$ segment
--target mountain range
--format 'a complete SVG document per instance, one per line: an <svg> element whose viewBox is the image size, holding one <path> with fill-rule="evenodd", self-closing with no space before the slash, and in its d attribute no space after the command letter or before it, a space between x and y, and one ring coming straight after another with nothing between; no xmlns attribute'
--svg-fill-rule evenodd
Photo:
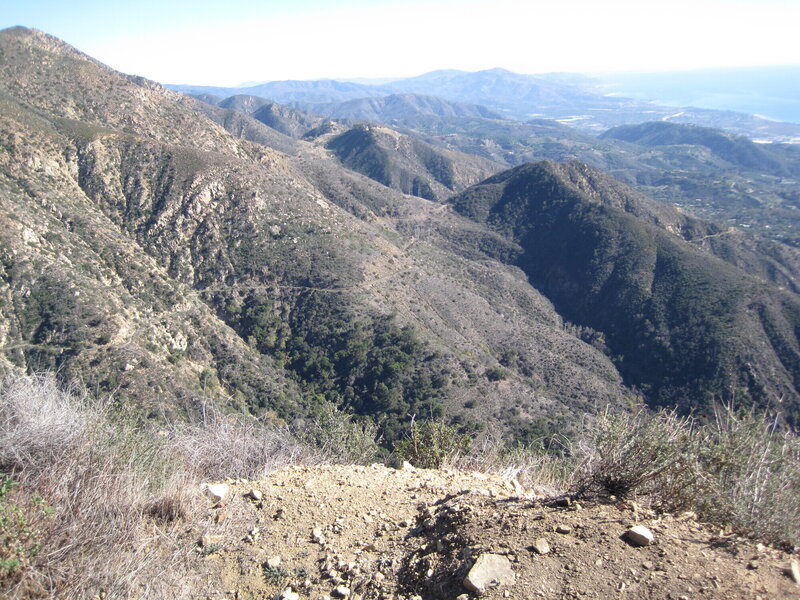
<svg viewBox="0 0 800 600"><path fill-rule="evenodd" d="M353 103L364 105L365 101L392 96L416 95L481 106L506 119L525 122L534 119L549 119L595 134L614 126L660 120L719 128L761 140L784 142L800 140L800 124L788 123L740 112L683 106L665 106L608 92L608 83L578 74L558 73L527 75L496 68L474 72L443 70L378 85L331 80L279 81L235 88L228 88L194 85L167 85L171 89L194 95L209 95L225 98L234 95L249 95L267 98L279 103L329 116L353 110ZM349 106L339 107L346 102Z"/></svg>
<svg viewBox="0 0 800 600"><path fill-rule="evenodd" d="M486 91L470 96L459 72L439 73L368 95L356 84L287 82L259 90L187 89L195 99L139 77L117 73L59 40L35 30L15 28L0 32L0 365L3 372L48 370L114 396L148 418L180 417L203 398L280 423L308 419L331 407L377 423L388 446L414 418L445 418L467 431L495 430L510 440L525 441L581 428L580 416L641 401L710 416L716 402L770 410L794 427L800 422L800 252L790 244L796 223L798 157L791 146L759 146L732 133L669 122L611 129L600 138L550 120L522 122L507 118L513 107L488 100L498 92L565 109L584 93L575 82L519 80L502 71L487 72ZM718 194L700 208L720 224L687 213L689 193L719 187L750 211L734 215ZM735 226L743 217L765 230L784 225L770 240ZM450 88L455 99L429 93L433 84Z"/></svg>

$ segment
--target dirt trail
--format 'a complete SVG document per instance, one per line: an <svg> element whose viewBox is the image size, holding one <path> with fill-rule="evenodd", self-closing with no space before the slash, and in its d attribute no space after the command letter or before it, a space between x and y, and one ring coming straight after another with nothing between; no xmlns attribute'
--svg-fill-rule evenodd
<svg viewBox="0 0 800 600"><path fill-rule="evenodd" d="M582 598L745 599L800 598L800 587L785 570L792 556L698 523L691 515L660 515L631 503L613 501L569 503L544 499L500 477L481 474L408 468L398 470L376 465L367 467L347 466L291 467L258 482L232 481L226 501L206 510L186 533L186 544L197 544L196 572L201 578L199 598L220 599L391 598L454 599L464 594L475 597L462 586L466 575L479 555L489 553L505 557L513 572L514 583L488 588L481 598ZM636 547L623 536L632 525L644 525L654 533L655 541L647 547ZM536 552L543 539L550 550L544 554ZM260 501L252 498L251 489L263 495Z"/></svg>

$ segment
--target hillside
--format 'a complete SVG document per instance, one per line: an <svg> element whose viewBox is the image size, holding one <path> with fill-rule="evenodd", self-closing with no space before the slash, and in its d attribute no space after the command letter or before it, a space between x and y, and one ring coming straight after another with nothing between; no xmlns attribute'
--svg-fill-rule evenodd
<svg viewBox="0 0 800 600"><path fill-rule="evenodd" d="M523 248L515 263L527 273L533 285L547 295L566 318L600 335L628 384L640 388L653 403L710 411L716 398L752 402L763 407L780 407L791 422L796 422L798 411L797 388L800 348L796 334L800 307L799 298L747 273L764 275L746 245L728 244L719 257L700 248L704 241L727 233L643 197L597 171L579 163L536 163L503 172L453 198L455 210L491 227ZM791 279L797 282L796 257L785 267Z"/></svg>
<svg viewBox="0 0 800 600"><path fill-rule="evenodd" d="M115 73L56 39L35 31L14 28L0 33L3 155L3 278L2 341L5 370L51 369L115 396L152 416L185 412L201 396L281 422L292 422L331 404L377 421L388 445L414 414L455 419L468 431L497 428L510 435L573 426L568 415L608 404L619 405L627 392L609 358L571 333L549 302L514 268L504 266L485 253L481 246L497 236L437 204L399 194L341 167L318 144L291 139L240 112L204 104L166 90L153 83ZM281 144L292 156L262 145Z"/></svg>
<svg viewBox="0 0 800 600"><path fill-rule="evenodd" d="M359 125L326 140L325 147L333 152L343 166L358 172L390 188L429 200L440 201L500 170L501 166L481 158L435 147L422 141L387 128Z"/></svg>
<svg viewBox="0 0 800 600"><path fill-rule="evenodd" d="M793 146L756 144L746 137L731 135L715 129L690 125L665 122L651 122L643 124L615 127L603 133L599 138L621 140L649 147L688 145L704 147L720 158L735 167L757 171L779 176L796 176L800 171L800 155Z"/></svg>
<svg viewBox="0 0 800 600"><path fill-rule="evenodd" d="M800 587L800 444L800 250L659 203L586 162L525 161L540 151L563 159L580 155L633 179L670 171L660 160L713 169L724 159L713 146L599 140L550 121L518 122L470 113L439 116L448 105L413 97L405 125L356 124L319 117L252 96L192 99L145 79L118 73L46 33L19 27L0 32L0 595L13 600L79 598L118 600L175 598L393 598L406 599L637 597L659 599L792 597ZM285 93L359 94L360 87L284 82ZM485 584L473 570L489 562Z"/></svg>
<svg viewBox="0 0 800 600"><path fill-rule="evenodd" d="M446 418L469 432L496 430L510 439L576 430L573 414L622 405L636 394L653 404L709 411L718 400L778 410L793 424L798 415L798 299L800 259L796 250L679 213L582 164L526 164L498 174L460 193L447 206L436 202L498 170L498 165L438 148L387 127L323 125L297 140L237 110L191 100L145 80L115 73L56 39L31 30L13 29L1 33L5 204L3 345L5 369L56 369L145 408L146 414L180 413L203 394L234 410L248 410L280 422L293 422L331 405L377 423L389 449L415 415ZM242 97L254 114L266 107L296 124L304 115ZM57 290L74 290L67 303Z"/></svg>

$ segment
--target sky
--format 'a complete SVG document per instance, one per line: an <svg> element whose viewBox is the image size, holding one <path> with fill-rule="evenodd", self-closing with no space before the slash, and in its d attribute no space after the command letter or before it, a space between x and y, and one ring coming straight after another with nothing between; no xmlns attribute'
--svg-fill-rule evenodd
<svg viewBox="0 0 800 600"><path fill-rule="evenodd" d="M0 28L22 25L39 29L58 37L117 70L143 76L164 83L226 86L285 79L407 77L438 69L478 70L499 67L521 73L570 72L591 73L682 70L698 68L784 64L800 64L800 50L796 30L800 20L800 0L496 0L490 1L464 0L261 0L143 0L123 2L88 0L1 0Z"/></svg>

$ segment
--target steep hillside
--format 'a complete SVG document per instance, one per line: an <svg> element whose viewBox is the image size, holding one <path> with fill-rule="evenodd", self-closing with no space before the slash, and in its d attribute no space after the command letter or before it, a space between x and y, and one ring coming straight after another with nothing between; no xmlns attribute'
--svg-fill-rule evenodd
<svg viewBox="0 0 800 600"><path fill-rule="evenodd" d="M3 269L2 343L5 369L56 369L67 377L79 376L91 387L113 391L120 402L146 408L153 417L208 396L232 408L286 421L306 417L330 404L376 420L388 443L413 416L457 418L466 429L496 428L509 434L576 427L571 414L622 403L627 392L612 364L599 350L575 337L546 299L528 285L522 273L495 260L499 246L512 255L518 248L437 204L400 194L341 167L316 143L294 140L237 111L207 105L166 90L153 83L115 73L46 34L19 28L0 32L0 96L2 100ZM264 146L285 147L292 157Z"/></svg>
<svg viewBox="0 0 800 600"><path fill-rule="evenodd" d="M210 102L224 108L240 111L251 116L255 119L280 132L291 137L297 138L301 137L313 129L322 125L324 119L256 96L246 95L236 95L217 102Z"/></svg>
<svg viewBox="0 0 800 600"><path fill-rule="evenodd" d="M726 233L641 196L579 162L560 165L548 162L524 165L493 177L452 199L455 210L491 227L522 246L523 252L515 261L527 273L533 285L545 293L568 320L596 330L629 384L641 388L654 403L709 410L714 401L752 402L784 411L789 420L797 424L799 403L800 349L796 333L800 320L800 298L745 272L760 270L745 257L751 250L730 244L721 254L729 263L698 247L710 238ZM787 269L796 286L796 263ZM730 265L739 261L742 269Z"/></svg>
<svg viewBox="0 0 800 600"><path fill-rule="evenodd" d="M327 140L325 147L332 151L343 165L398 191L431 200L443 200L455 191L459 191L501 169L500 166L476 157L437 148L422 141L387 128L360 125Z"/></svg>

